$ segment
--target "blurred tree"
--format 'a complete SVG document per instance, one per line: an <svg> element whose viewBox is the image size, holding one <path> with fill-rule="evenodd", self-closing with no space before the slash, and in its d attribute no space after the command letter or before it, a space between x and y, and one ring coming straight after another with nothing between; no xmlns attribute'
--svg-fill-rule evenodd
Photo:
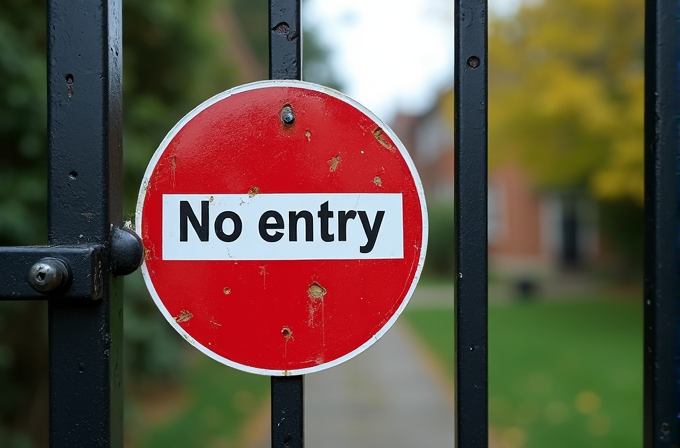
<svg viewBox="0 0 680 448"><path fill-rule="evenodd" d="M643 150L644 54L644 2L640 0L552 0L522 3L516 14L491 18L489 40L490 61L489 84L489 159L492 167L508 161L518 162L528 170L539 189L587 191L600 202L600 221L605 241L622 256L627 268L641 266L642 252Z"/></svg>
<svg viewBox="0 0 680 448"><path fill-rule="evenodd" d="M133 221L138 190L145 168L158 144L174 124L198 104L213 95L241 83L266 78L268 30L266 1L168 0L145 1L123 0L124 54L124 219ZM0 6L0 245L46 244L46 117L45 0L2 0ZM47 384L45 304L0 301L0 448L23 448L46 445ZM178 360L183 343L164 321L147 295L140 276L136 274L126 279L125 328L125 350L128 385L143 386L146 380L171 379L181 373ZM311 45L318 50L311 58L322 65L326 54L319 45ZM304 40L314 42L314 36L308 35Z"/></svg>
<svg viewBox="0 0 680 448"><path fill-rule="evenodd" d="M530 171L540 186L556 188L569 187L586 187L599 199L618 199L629 198L641 204L643 195L643 77L644 3L640 0L554 0L543 2L524 2L515 16L495 17L490 26L490 163L497 164L509 159L519 159Z"/></svg>

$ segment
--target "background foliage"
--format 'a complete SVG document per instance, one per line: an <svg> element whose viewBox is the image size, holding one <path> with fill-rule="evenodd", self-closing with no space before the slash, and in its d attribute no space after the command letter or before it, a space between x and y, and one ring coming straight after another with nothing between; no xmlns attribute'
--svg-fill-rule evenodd
<svg viewBox="0 0 680 448"><path fill-rule="evenodd" d="M489 76L489 160L492 167L508 161L518 163L531 174L536 185L543 190L587 192L599 202L600 224L607 249L616 251L627 276L642 265L643 138L644 82L644 2L637 0L552 0L523 3L514 16L495 17L490 21L489 56L491 62Z"/></svg>
<svg viewBox="0 0 680 448"><path fill-rule="evenodd" d="M523 4L516 16L492 19L489 45L492 64L490 82L490 142L492 164L507 158L519 159L541 185L549 187L582 186L589 189L600 198L631 198L641 203L643 194L642 157L643 101L643 57L644 3L637 0L603 0L595 2L584 0L555 0L548 2L528 2Z"/></svg>

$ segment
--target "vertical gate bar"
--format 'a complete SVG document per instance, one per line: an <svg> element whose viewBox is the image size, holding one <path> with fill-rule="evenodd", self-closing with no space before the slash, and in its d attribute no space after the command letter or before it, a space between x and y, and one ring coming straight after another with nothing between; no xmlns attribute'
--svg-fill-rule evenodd
<svg viewBox="0 0 680 448"><path fill-rule="evenodd" d="M677 447L680 443L678 432L678 414L680 407L678 400L678 325L679 321L678 304L680 297L680 271L678 265L679 212L678 207L678 161L680 146L678 135L680 113L678 41L680 37L677 14L679 10L677 1L654 0L646 2L645 47L645 270L644 295L644 448L664 448Z"/></svg>
<svg viewBox="0 0 680 448"><path fill-rule="evenodd" d="M304 446L304 414L303 410L304 388L304 376L277 377L271 377L271 404L272 448L300 448Z"/></svg>
<svg viewBox="0 0 680 448"><path fill-rule="evenodd" d="M269 63L269 79L289 79L298 80L302 79L301 39L300 8L300 0L269 0Z"/></svg>
<svg viewBox="0 0 680 448"><path fill-rule="evenodd" d="M455 351L456 447L479 448L488 446L488 427L487 278L487 32L487 0L455 0L455 111L455 230L457 249L456 259L457 269L455 307Z"/></svg>
<svg viewBox="0 0 680 448"><path fill-rule="evenodd" d="M120 225L122 219L121 172L122 158L121 134L122 62L122 0L74 2L70 0L48 0L48 83L49 213L48 236L51 245L90 243L104 243L108 253L111 225ZM109 274L108 257L102 257L103 287L99 299L88 302L48 301L50 361L50 436L52 448L122 447L122 284Z"/></svg>
<svg viewBox="0 0 680 448"><path fill-rule="evenodd" d="M269 0L269 73L270 79L289 79L300 80L302 76L300 8L300 0ZM271 377L271 443L273 448L302 448L304 444L304 375L285 377Z"/></svg>

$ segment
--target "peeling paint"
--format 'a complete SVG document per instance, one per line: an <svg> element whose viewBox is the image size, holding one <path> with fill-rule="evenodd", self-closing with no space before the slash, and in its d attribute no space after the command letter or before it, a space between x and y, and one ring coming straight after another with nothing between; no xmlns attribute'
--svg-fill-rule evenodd
<svg viewBox="0 0 680 448"><path fill-rule="evenodd" d="M308 296L311 298L319 299L323 299L327 291L325 288L318 283L314 282L309 286L308 291Z"/></svg>
<svg viewBox="0 0 680 448"><path fill-rule="evenodd" d="M248 191L248 195L251 199L252 198L258 194L259 194L260 190L259 187L255 186Z"/></svg>
<svg viewBox="0 0 680 448"><path fill-rule="evenodd" d="M72 97L74 93L73 87L74 83L74 78L72 74L67 74L65 78L65 80L67 87L67 94L68 98L72 98Z"/></svg>
<svg viewBox="0 0 680 448"><path fill-rule="evenodd" d="M326 162L329 164L329 169L331 172L335 172L338 167L338 166L341 161L341 159L340 155L337 155Z"/></svg>
<svg viewBox="0 0 680 448"><path fill-rule="evenodd" d="M396 148L385 139L383 131L381 128L377 128L372 132L377 141L384 147L388 149L393 152L395 152Z"/></svg>
<svg viewBox="0 0 680 448"><path fill-rule="evenodd" d="M145 246L143 249L144 256L144 260L147 261L153 260L154 258L152 255L152 250Z"/></svg>
<svg viewBox="0 0 680 448"><path fill-rule="evenodd" d="M223 288L223 292L226 296L227 295L231 294L231 288L227 287L225 287Z"/></svg>
<svg viewBox="0 0 680 448"><path fill-rule="evenodd" d="M193 314L187 310L181 310L178 316L175 317L175 321L179 323L187 322L188 321L193 318Z"/></svg>
<svg viewBox="0 0 680 448"><path fill-rule="evenodd" d="M379 176L375 176L373 180L373 182L376 186L381 187L382 187L382 181L380 177Z"/></svg>
<svg viewBox="0 0 680 448"><path fill-rule="evenodd" d="M305 137L307 138L308 142L311 142L311 131L307 130L305 132Z"/></svg>

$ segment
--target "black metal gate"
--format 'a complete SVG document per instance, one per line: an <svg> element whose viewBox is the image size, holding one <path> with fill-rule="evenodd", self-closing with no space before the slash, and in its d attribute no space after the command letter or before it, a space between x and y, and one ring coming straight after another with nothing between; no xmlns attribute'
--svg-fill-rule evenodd
<svg viewBox="0 0 680 448"><path fill-rule="evenodd" d="M122 226L121 170L122 0L83 1L48 0L49 194L49 246L0 248L0 300L48 300L49 312L50 364L50 434L52 447L122 447L122 285L118 277L136 270L142 257L141 242ZM678 302L680 298L679 166L680 82L679 23L680 1L651 0L646 3L645 203L646 241L644 309L644 448L679 447L678 430L680 399L678 392L679 364ZM488 446L487 341L487 6L486 0L455 0L455 61L456 229L458 274L456 280L456 446L470 448ZM270 0L270 79L301 79L300 0ZM272 447L303 447L303 377L271 378L272 403Z"/></svg>

